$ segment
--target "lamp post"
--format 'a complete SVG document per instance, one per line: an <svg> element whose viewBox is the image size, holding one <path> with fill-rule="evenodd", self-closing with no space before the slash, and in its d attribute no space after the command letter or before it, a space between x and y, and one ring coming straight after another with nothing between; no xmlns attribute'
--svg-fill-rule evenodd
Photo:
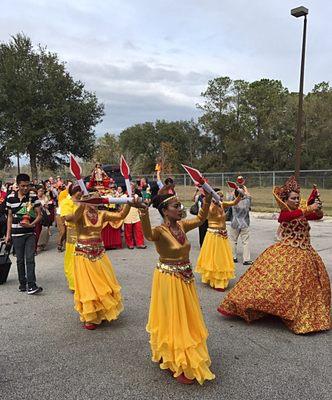
<svg viewBox="0 0 332 400"><path fill-rule="evenodd" d="M297 180L300 174L301 154L301 141L303 122L303 97L304 75L305 52L306 42L307 18L308 12L308 8L301 6L291 10L291 15L297 18L304 16L303 36L302 43L301 67L300 72L299 98L298 108L298 112L297 127L295 141L296 148L295 149L295 176Z"/></svg>

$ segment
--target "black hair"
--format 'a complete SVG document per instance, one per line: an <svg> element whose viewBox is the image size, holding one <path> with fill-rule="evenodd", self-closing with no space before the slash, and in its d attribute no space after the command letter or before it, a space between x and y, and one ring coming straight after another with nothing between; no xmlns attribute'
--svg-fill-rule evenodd
<svg viewBox="0 0 332 400"><path fill-rule="evenodd" d="M158 194L159 188L159 187L156 181L152 181L150 184L151 197L152 199Z"/></svg>
<svg viewBox="0 0 332 400"><path fill-rule="evenodd" d="M16 178L16 183L19 184L21 182L30 182L30 178L29 175L22 173L23 174L18 174Z"/></svg>
<svg viewBox="0 0 332 400"><path fill-rule="evenodd" d="M164 182L166 186L167 185L171 185L169 184L173 185L174 184L174 180L170 177L169 177L167 178L166 178Z"/></svg>
<svg viewBox="0 0 332 400"><path fill-rule="evenodd" d="M70 196L72 196L77 193L82 191L79 185L75 185L73 184L69 186L69 192Z"/></svg>
<svg viewBox="0 0 332 400"><path fill-rule="evenodd" d="M173 194L159 194L152 198L152 204L154 208L158 209L158 210L162 217L164 217L164 215L163 211L168 205L167 199L173 196Z"/></svg>

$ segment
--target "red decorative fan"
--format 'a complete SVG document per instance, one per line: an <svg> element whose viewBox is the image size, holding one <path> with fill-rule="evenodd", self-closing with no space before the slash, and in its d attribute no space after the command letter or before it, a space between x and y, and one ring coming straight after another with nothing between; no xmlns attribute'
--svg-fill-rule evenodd
<svg viewBox="0 0 332 400"><path fill-rule="evenodd" d="M182 166L187 172L194 182L200 185L202 185L206 182L205 181L201 173L196 169L183 164L182 165Z"/></svg>
<svg viewBox="0 0 332 400"><path fill-rule="evenodd" d="M233 190L239 189L236 183L231 181L227 181L228 186L233 189L235 189Z"/></svg>
<svg viewBox="0 0 332 400"><path fill-rule="evenodd" d="M121 155L120 162L120 169L121 173L125 179L129 179L130 170L128 165L123 155Z"/></svg>
<svg viewBox="0 0 332 400"><path fill-rule="evenodd" d="M87 188L86 187L81 177L82 170L79 164L73 155L73 154L70 153L70 170L72 174L76 179L80 187L84 194L88 194Z"/></svg>
<svg viewBox="0 0 332 400"><path fill-rule="evenodd" d="M130 174L130 170L128 165L123 155L121 155L120 162L120 169L121 173L125 179L126 187L129 198L130 197L132 196L132 192L130 182L129 176Z"/></svg>
<svg viewBox="0 0 332 400"><path fill-rule="evenodd" d="M72 174L77 180L77 181L81 179L81 176L82 170L79 164L73 155L73 154L70 153L70 170Z"/></svg>

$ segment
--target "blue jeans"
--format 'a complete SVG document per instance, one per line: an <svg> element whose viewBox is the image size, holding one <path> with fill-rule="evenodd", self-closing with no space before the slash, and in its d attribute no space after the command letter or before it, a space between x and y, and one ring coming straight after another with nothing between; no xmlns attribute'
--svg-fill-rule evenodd
<svg viewBox="0 0 332 400"><path fill-rule="evenodd" d="M17 261L18 278L21 285L26 285L27 283L29 288L36 286L35 265L35 241L36 239L34 234L25 235L16 237L12 237L12 240L16 255Z"/></svg>

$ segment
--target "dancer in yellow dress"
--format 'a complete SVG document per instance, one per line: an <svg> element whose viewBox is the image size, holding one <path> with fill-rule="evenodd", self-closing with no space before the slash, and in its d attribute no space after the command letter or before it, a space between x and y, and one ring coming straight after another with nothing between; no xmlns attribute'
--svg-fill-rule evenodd
<svg viewBox="0 0 332 400"><path fill-rule="evenodd" d="M213 189L218 193L221 198L221 200L219 204L213 199L209 209L208 218L208 228L198 259L196 267L196 271L202 275L202 282L208 284L216 290L223 291L227 288L230 279L235 279L234 269L235 270L232 251L228 238L226 226L226 216L225 209L226 209L239 203L241 199L240 195L233 201L223 201L223 194L218 188Z"/></svg>
<svg viewBox="0 0 332 400"><path fill-rule="evenodd" d="M281 226L279 242L271 246L260 255L222 302L218 310L222 314L228 316L240 316L248 322L258 319L267 314L273 315L282 319L289 329L298 334L329 330L331 325L330 311L331 303L331 292L329 278L322 260L310 243L309 227L308 220L321 219L323 214L318 203L300 207L300 189L294 177L291 177L284 186L275 188L274 195L281 209L279 220Z"/></svg>
<svg viewBox="0 0 332 400"><path fill-rule="evenodd" d="M133 202L126 204L121 211L112 213L105 211L101 211L95 206L80 204L75 211L74 218L77 234L77 240L75 248L74 263L74 278L75 292L74 297L75 309L80 315L80 320L84 323L84 327L90 330L94 329L104 320L111 321L117 318L123 309L121 294L121 288L118 282L111 263L105 252L105 249L101 237L101 232L106 221L118 222L126 217L129 211L131 206L140 207L136 197ZM81 202L91 198L91 196L83 196ZM98 193L93 195L99 197Z"/></svg>
<svg viewBox="0 0 332 400"><path fill-rule="evenodd" d="M169 369L175 378L180 382L186 384L194 383L196 379L201 385L206 380L211 380L216 378L209 368L211 363L206 343L208 332L204 322L194 280L192 268L189 260L190 244L186 236L187 232L197 227L205 221L211 201L211 195L206 195L205 202L197 217L187 220L181 220L182 212L182 206L176 196L171 194L156 195L152 204L158 209L164 220L163 224L152 229L147 209L140 212L144 235L148 241L154 241L159 257L159 261L154 272L149 315L147 330L150 334L150 342L152 353L152 361L159 362L161 369Z"/></svg>
<svg viewBox="0 0 332 400"><path fill-rule="evenodd" d="M77 238L76 231L76 227L74 222L74 214L77 207L75 201L78 201L81 197L82 193L81 188L77 185L71 185L69 188L69 196L62 201L61 206L61 217L65 218L66 230L66 241L64 261L64 271L68 284L70 290L74 291L74 258L75 246Z"/></svg>

